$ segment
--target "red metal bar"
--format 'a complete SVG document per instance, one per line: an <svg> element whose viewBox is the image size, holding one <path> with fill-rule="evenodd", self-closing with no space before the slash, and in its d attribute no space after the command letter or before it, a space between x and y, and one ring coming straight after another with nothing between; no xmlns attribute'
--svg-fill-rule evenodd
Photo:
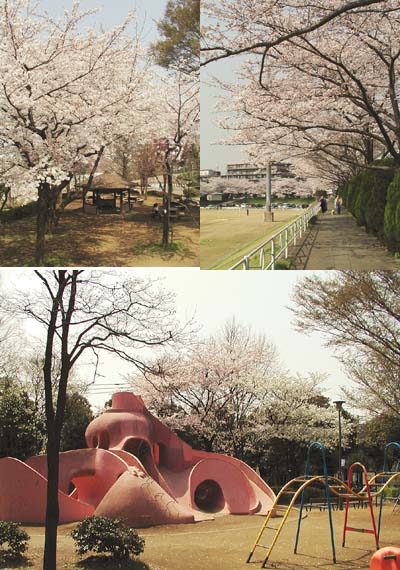
<svg viewBox="0 0 400 570"><path fill-rule="evenodd" d="M345 516L343 531L343 537L342 546L345 547L346 532L349 531L367 533L374 535L376 548L379 549L379 541L376 528L375 519L373 511L372 501L369 484L367 471L364 465L358 462L354 462L349 468L348 473L348 485L351 489L353 471L355 467L361 468L364 478L364 483L366 490L367 495L367 499L370 511L372 525L372 529L358 528L351 527L347 526L349 506L349 502L350 496L346 495Z"/></svg>

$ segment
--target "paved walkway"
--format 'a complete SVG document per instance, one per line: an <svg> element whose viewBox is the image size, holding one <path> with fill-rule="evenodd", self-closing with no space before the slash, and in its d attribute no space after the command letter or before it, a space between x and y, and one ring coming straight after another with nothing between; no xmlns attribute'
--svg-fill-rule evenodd
<svg viewBox="0 0 400 570"><path fill-rule="evenodd" d="M302 243L295 253L294 265L295 269L318 270L389 270L400 269L400 264L373 235L367 234L364 228L358 226L355 220L350 214L345 212L340 215L331 215L329 211L324 215L319 215L318 222L306 235Z"/></svg>

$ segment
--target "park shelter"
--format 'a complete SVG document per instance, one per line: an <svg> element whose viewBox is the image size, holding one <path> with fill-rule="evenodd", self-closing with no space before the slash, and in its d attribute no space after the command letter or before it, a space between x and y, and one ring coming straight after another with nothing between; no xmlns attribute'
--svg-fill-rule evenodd
<svg viewBox="0 0 400 570"><path fill-rule="evenodd" d="M133 206L137 199L139 192L135 190L133 185L117 174L111 173L104 173L94 177L92 184L85 197L84 202L84 210L99 213L112 213L123 214L133 209Z"/></svg>

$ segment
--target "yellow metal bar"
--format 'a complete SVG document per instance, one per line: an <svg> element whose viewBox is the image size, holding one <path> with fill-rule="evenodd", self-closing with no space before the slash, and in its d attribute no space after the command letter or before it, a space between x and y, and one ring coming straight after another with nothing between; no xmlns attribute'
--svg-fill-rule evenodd
<svg viewBox="0 0 400 570"><path fill-rule="evenodd" d="M306 487L318 483L325 487L326 481L325 477L321 475L309 478L305 477L299 477L291 480L282 487L275 500L262 525L247 559L249 563L257 546L262 546L268 550L261 567L264 568L292 509L297 499ZM283 508L278 503L281 498L293 484L300 484L299 488L293 492L293 496L289 504L285 508L283 517L278 527L274 529L274 534L271 542L269 546L259 545L259 542L270 520L272 515L277 508ZM328 477L328 485L329 489L334 495L344 498L352 497L362 500L368 500L368 496L365 492L364 488L359 492L354 491L343 481L335 477ZM375 482L378 478L387 477L387 481L383 485L380 483L372 483L380 487L377 492L369 494L373 497L379 496L384 490L388 486L397 478L400 478L400 472L389 475L383 473L375 475L370 481ZM345 490L339 493L339 489Z"/></svg>

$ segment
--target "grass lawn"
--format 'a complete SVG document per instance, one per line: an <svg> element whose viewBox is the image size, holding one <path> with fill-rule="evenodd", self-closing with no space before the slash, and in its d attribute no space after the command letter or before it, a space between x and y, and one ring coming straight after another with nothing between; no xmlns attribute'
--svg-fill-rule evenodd
<svg viewBox="0 0 400 570"><path fill-rule="evenodd" d="M173 226L173 243L168 251L164 251L160 246L162 238L162 222L151 218L151 206L156 200L152 197L146 204L136 205L131 213L122 216L115 214L93 214L83 212L79 201L74 203L62 214L56 234L47 236L46 247L46 265L51 266L91 266L95 267L114 266L130 267L171 266L182 266L195 267L199 265L199 209L194 208ZM0 227L0 266L33 266L35 247L35 216L23 219L4 222Z"/></svg>
<svg viewBox="0 0 400 570"><path fill-rule="evenodd" d="M238 208L232 209L225 208L221 209L201 209L201 218L200 257L200 265L202 269L227 269L257 246L298 216L304 214L305 210L299 209L280 209L274 210L274 222L265 222L263 210L250 208L248 216L245 208Z"/></svg>
<svg viewBox="0 0 400 570"><path fill-rule="evenodd" d="M146 540L145 551L138 561L105 564L97 558L80 560L75 554L73 542L69 535L74 525L62 525L59 530L58 551L58 570L96 569L121 570L242 570L260 567L264 551L259 548L250 565L244 563L264 518L257 516L223 516L215 520L195 524L163 526L138 531ZM346 547L342 549L341 540L344 517L344 511L333 511L333 518L335 533L337 564L333 564L331 551L327 512L312 510L302 522L298 552L295 556L293 550L298 512L292 511L272 553L267 567L282 570L356 570L368 570L370 559L375 550L373 538L371 534L348 532L346 539ZM399 546L400 513L392 514L392 505L384 507L381 536L381 546ZM32 570L41 570L44 528L37 527L25 527L31 537L28 559ZM360 528L371 528L369 509L350 509L348 524ZM23 569L24 565L13 566L9 563L0 567ZM273 528L279 524L279 517L272 521Z"/></svg>

